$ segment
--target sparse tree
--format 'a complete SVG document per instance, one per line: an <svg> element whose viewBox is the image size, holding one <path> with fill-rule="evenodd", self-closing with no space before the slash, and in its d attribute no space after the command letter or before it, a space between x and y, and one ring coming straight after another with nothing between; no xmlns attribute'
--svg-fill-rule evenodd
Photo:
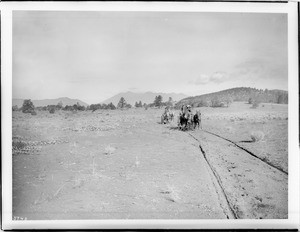
<svg viewBox="0 0 300 232"><path fill-rule="evenodd" d="M61 109L63 108L63 104L62 101L59 101L56 107L56 108L60 110Z"/></svg>
<svg viewBox="0 0 300 232"><path fill-rule="evenodd" d="M119 108L123 109L126 105L127 104L125 99L123 98L125 97L121 97L117 106Z"/></svg>
<svg viewBox="0 0 300 232"><path fill-rule="evenodd" d="M141 101L139 101L138 106L138 107L142 107L143 106Z"/></svg>
<svg viewBox="0 0 300 232"><path fill-rule="evenodd" d="M77 103L76 106L78 111L84 111L85 110L85 106L80 105L77 101Z"/></svg>
<svg viewBox="0 0 300 232"><path fill-rule="evenodd" d="M248 104L253 104L253 99L250 97L248 100Z"/></svg>
<svg viewBox="0 0 300 232"><path fill-rule="evenodd" d="M212 100L211 101L211 106L214 107L223 107L223 103L216 97Z"/></svg>
<svg viewBox="0 0 300 232"><path fill-rule="evenodd" d="M78 108L77 104L75 104L74 103L73 108L76 112L78 109Z"/></svg>
<svg viewBox="0 0 300 232"><path fill-rule="evenodd" d="M95 110L101 109L102 105L101 107L101 104L91 104L89 108L91 110L93 111L91 112L97 111Z"/></svg>
<svg viewBox="0 0 300 232"><path fill-rule="evenodd" d="M256 100L253 100L252 107L250 107L254 109L257 108L259 106L260 102L258 99L254 99Z"/></svg>
<svg viewBox="0 0 300 232"><path fill-rule="evenodd" d="M107 109L113 110L117 109L116 108L112 102L107 105Z"/></svg>
<svg viewBox="0 0 300 232"><path fill-rule="evenodd" d="M18 111L18 107L19 106L15 105L12 107L12 111Z"/></svg>
<svg viewBox="0 0 300 232"><path fill-rule="evenodd" d="M135 102L135 106L136 108L143 107L143 105L141 101L137 102Z"/></svg>
<svg viewBox="0 0 300 232"><path fill-rule="evenodd" d="M96 104L92 104L89 106L89 110L95 111L96 109Z"/></svg>
<svg viewBox="0 0 300 232"><path fill-rule="evenodd" d="M73 107L68 105L67 104L64 108L63 106L63 110L67 111L71 111Z"/></svg>
<svg viewBox="0 0 300 232"><path fill-rule="evenodd" d="M232 99L229 97L228 96L225 100L226 106L229 107L232 102Z"/></svg>
<svg viewBox="0 0 300 232"><path fill-rule="evenodd" d="M161 107L162 103L162 99L163 100L161 95L157 95L159 96L156 96L154 102L154 106L159 107Z"/></svg>
<svg viewBox="0 0 300 232"><path fill-rule="evenodd" d="M288 94L283 93L279 93L281 94L278 94L276 103L281 104L287 104L288 102Z"/></svg>
<svg viewBox="0 0 300 232"><path fill-rule="evenodd" d="M201 99L197 106L198 107L207 107L209 105L208 102L202 99Z"/></svg>
<svg viewBox="0 0 300 232"><path fill-rule="evenodd" d="M31 100L29 99L27 99L23 101L22 112L25 113L30 113L35 110L33 109L35 108Z"/></svg>
<svg viewBox="0 0 300 232"><path fill-rule="evenodd" d="M50 111L48 112L52 114L53 113L57 110L57 105L47 105L47 110Z"/></svg>
<svg viewBox="0 0 300 232"><path fill-rule="evenodd" d="M85 106L80 105L80 104L78 101L77 103L73 105L74 110L83 111L85 110Z"/></svg>
<svg viewBox="0 0 300 232"><path fill-rule="evenodd" d="M49 110L50 115L51 114L54 114L55 112L55 108L53 107L52 106Z"/></svg>
<svg viewBox="0 0 300 232"><path fill-rule="evenodd" d="M283 102L283 96L284 95L280 94L277 96L277 99L276 103L278 104L282 104Z"/></svg>

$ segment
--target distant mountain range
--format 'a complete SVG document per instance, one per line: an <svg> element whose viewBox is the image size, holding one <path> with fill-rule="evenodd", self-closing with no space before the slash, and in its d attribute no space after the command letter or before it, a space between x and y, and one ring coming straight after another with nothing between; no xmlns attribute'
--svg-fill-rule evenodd
<svg viewBox="0 0 300 232"><path fill-rule="evenodd" d="M288 102L288 91L280 90L269 90L265 89L265 90L253 88L245 87L240 87L236 88L227 89L222 91L201 95L192 97L188 97L181 100L175 105L179 106L185 104L189 104L195 106L199 106L210 105L212 101L216 99L221 102L225 102L229 99L232 101L247 101L251 98L260 102L269 103L267 102L287 104Z"/></svg>
<svg viewBox="0 0 300 232"><path fill-rule="evenodd" d="M153 103L155 99L156 96L161 95L163 99L162 101L164 102L169 100L169 96L170 97L174 100L172 101L178 101L182 99L187 97L187 95L180 93L162 93L148 92L142 93L126 92L122 92L124 93L120 93L106 100L100 103L103 103L108 104L112 102L115 105L117 105L121 97L123 97L126 101L128 103L134 106L135 102L137 102L141 101L143 105L145 102L146 104Z"/></svg>
<svg viewBox="0 0 300 232"><path fill-rule="evenodd" d="M71 99L67 97L62 97L64 98L50 99L36 100L32 100L33 103L35 107L42 106L52 105L56 105L61 101L63 105L64 106L68 105L72 105L77 104L77 102L81 105L86 107L88 104L78 99ZM21 107L23 104L24 99L12 99L12 106L18 105L16 106Z"/></svg>

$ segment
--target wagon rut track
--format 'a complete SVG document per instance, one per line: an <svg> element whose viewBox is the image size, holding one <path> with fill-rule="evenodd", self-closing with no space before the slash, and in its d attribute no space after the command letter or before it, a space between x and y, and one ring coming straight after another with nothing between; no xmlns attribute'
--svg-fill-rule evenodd
<svg viewBox="0 0 300 232"><path fill-rule="evenodd" d="M288 173L263 160L251 152L230 140L211 132L202 130L200 135L200 133L187 132L187 135L193 139L200 150L201 154L206 162L209 172L213 174L212 178L214 183L216 191L221 202L223 199L223 207L228 209L223 211L228 213L236 219L249 218L267 218L269 210L275 210L279 218L283 215L281 212L286 201L285 197L279 194L272 195L267 188L258 193L255 189L260 189L270 183L278 185L278 191L284 188L288 177ZM260 174L255 171L257 167L260 167L265 176L261 180ZM269 208L265 210L256 211L261 206ZM283 181L280 185L278 181Z"/></svg>
<svg viewBox="0 0 300 232"><path fill-rule="evenodd" d="M259 157L252 152L245 148L239 145L235 142L231 140L214 133L206 130L202 130L207 133L215 136L219 138L229 142L233 144L234 146L235 144L235 147L240 149L244 151L253 157L270 166L287 175L288 175L288 172L285 171L281 168L274 165L270 162L267 161L262 158Z"/></svg>
<svg viewBox="0 0 300 232"><path fill-rule="evenodd" d="M238 219L238 216L235 211L232 207L230 203L229 199L225 191L218 173L208 159L207 160L206 154L200 143L200 141L195 137L192 134L188 133L191 137L199 143L199 148L205 160L208 167L213 175L214 180L213 181L219 186L215 186L216 191L219 196L224 199L223 202L225 201L225 207L224 205L220 203L228 219L235 218L233 219ZM221 191L217 190L220 189Z"/></svg>

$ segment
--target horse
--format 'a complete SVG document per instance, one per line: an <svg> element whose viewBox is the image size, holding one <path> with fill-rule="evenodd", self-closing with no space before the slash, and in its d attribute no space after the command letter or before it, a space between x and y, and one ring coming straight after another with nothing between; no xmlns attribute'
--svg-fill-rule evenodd
<svg viewBox="0 0 300 232"><path fill-rule="evenodd" d="M194 130L197 126L198 128L199 130L199 126L202 130L201 117L201 113L198 111L195 112L197 113L193 116L193 120Z"/></svg>
<svg viewBox="0 0 300 232"><path fill-rule="evenodd" d="M190 128L192 124L192 114L187 113L185 114L186 113L181 113L179 117L179 127L181 130L185 130L190 129Z"/></svg>

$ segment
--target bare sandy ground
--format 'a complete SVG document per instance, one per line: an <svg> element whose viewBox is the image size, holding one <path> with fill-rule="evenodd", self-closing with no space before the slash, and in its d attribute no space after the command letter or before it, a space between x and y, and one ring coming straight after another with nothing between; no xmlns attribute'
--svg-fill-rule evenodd
<svg viewBox="0 0 300 232"><path fill-rule="evenodd" d="M258 109L249 109L249 105L242 103L234 103L231 107L224 109L201 108L203 116L203 130L184 132L176 130L176 122L165 125L159 124L162 109L139 109L70 113L72 112L57 112L53 115L46 112L40 112L34 116L13 112L13 147L18 149L13 149L13 216L17 219L154 219L208 219L247 218L287 218L288 177L287 156L287 107L279 105L267 105ZM265 136L260 142L249 143L251 130L263 130ZM232 142L244 147L260 159L237 147ZM216 136L207 132L214 133L227 139ZM259 125L264 122L264 129Z"/></svg>

